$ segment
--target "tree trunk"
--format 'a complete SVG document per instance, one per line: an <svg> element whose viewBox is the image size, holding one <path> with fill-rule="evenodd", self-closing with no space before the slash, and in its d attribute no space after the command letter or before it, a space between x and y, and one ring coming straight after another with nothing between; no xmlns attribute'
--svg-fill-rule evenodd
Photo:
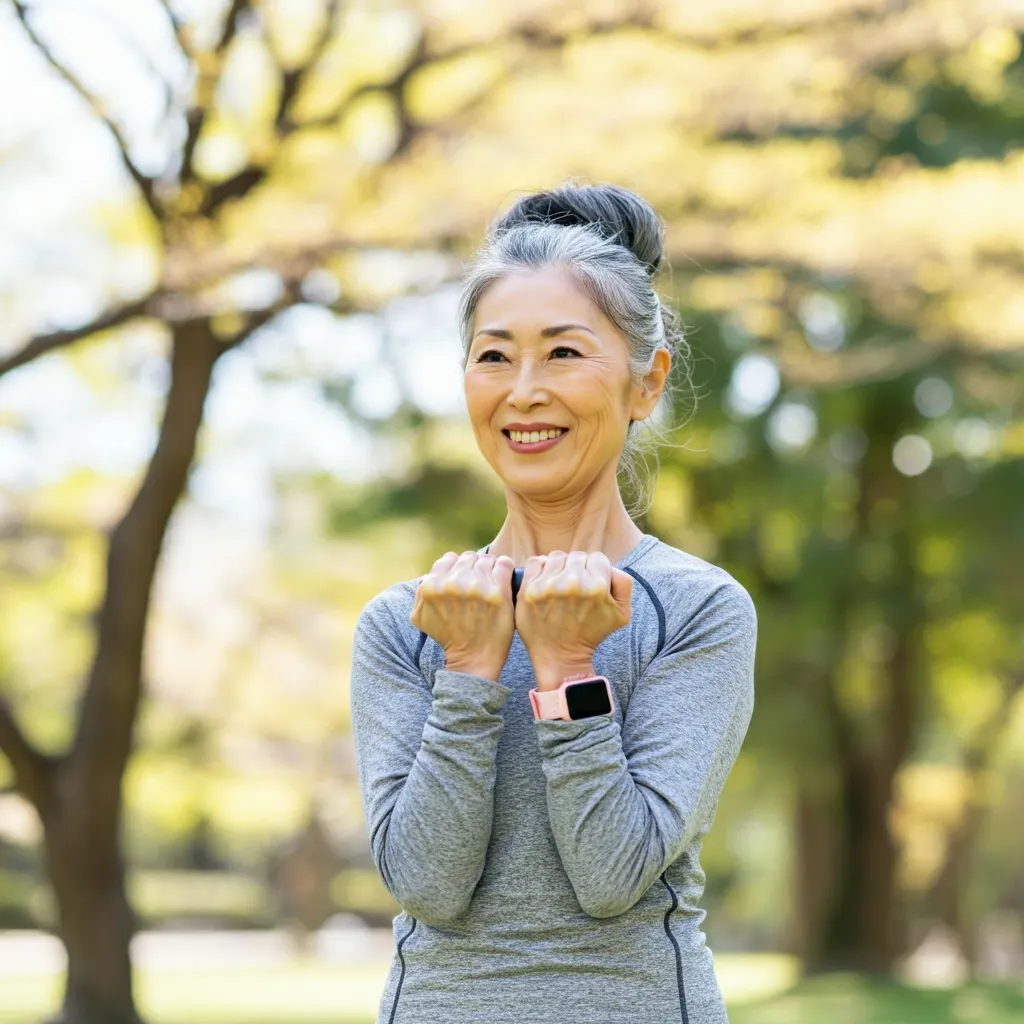
<svg viewBox="0 0 1024 1024"><path fill-rule="evenodd" d="M984 779L1003 734L1012 719L1011 710L1018 695L1024 687L1024 665L1012 675L999 703L971 741L964 754L964 767L968 780L968 795L961 820L954 826L949 836L945 860L926 899L926 906L935 911L944 924L953 929L972 978L976 973L978 956L976 923L966 904L966 890L978 840L986 817L986 802L982 791Z"/></svg>
<svg viewBox="0 0 1024 1024"><path fill-rule="evenodd" d="M134 501L111 535L107 563L107 584L99 616L97 649L83 697L78 727L71 749L48 773L46 791L37 803L44 828L46 860L58 907L58 933L66 949L68 969L60 1024L141 1024L133 993L130 945L136 926L126 893L124 865L121 858L122 778L131 750L142 685L142 662L150 593L168 521L185 486L215 361L223 349L204 320L178 326L173 341L170 386L158 443Z"/></svg>
<svg viewBox="0 0 1024 1024"><path fill-rule="evenodd" d="M64 814L46 823L45 840L46 863L59 910L58 932L66 950L68 967L63 1007L56 1021L60 1024L140 1024L141 1019L135 1008L129 945L135 930L135 919L126 896L124 871L116 837L94 827L82 812L64 810Z"/></svg>
<svg viewBox="0 0 1024 1024"><path fill-rule="evenodd" d="M791 953L805 961L813 959L818 950L831 894L834 889L838 851L834 797L811 789L805 781L798 784L794 812L795 851L793 860L794 878L794 913L789 945Z"/></svg>
<svg viewBox="0 0 1024 1024"><path fill-rule="evenodd" d="M895 885L896 850L887 823L893 781L873 761L856 752L847 756L841 765L841 793L839 803L841 843L836 869L837 880L818 950L812 955L811 970L851 970L888 973L899 950Z"/></svg>
<svg viewBox="0 0 1024 1024"><path fill-rule="evenodd" d="M866 420L871 445L859 469L858 528L853 552L866 542L887 543L892 557L890 571L872 587L860 580L856 558L851 564L847 584L836 609L838 635L847 636L859 606L866 602L878 609L896 637L891 655L876 664L879 688L878 704L866 719L851 714L839 704L840 678L829 679L825 687L835 739L835 769L838 779L838 854L835 865L835 880L818 945L808 964L811 970L837 969L889 974L906 946L905 918L897 884L898 847L889 827L897 774L911 751L916 720L922 614L915 595L916 575L912 554L914 502L906 483L893 468L890 453L899 426L898 411L883 404L872 409ZM875 510L884 502L895 502L899 517L873 522Z"/></svg>

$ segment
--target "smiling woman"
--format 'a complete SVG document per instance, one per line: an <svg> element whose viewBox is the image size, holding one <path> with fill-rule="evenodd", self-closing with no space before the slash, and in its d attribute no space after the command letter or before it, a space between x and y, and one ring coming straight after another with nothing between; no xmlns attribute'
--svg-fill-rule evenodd
<svg viewBox="0 0 1024 1024"><path fill-rule="evenodd" d="M478 445L506 487L509 517L489 551L509 554L518 565L539 552L601 549L614 558L628 551L640 537L632 518L649 508L650 491L628 510L620 494L619 475L638 492L644 440L664 440L648 421L663 395L674 358L680 380L689 383L688 347L673 311L660 300L652 281L662 261L662 225L655 211L637 194L615 185L586 186L572 183L523 198L495 222L482 249L468 266L460 311L466 401ZM553 427L565 432L553 440L539 432Z"/></svg>
<svg viewBox="0 0 1024 1024"><path fill-rule="evenodd" d="M638 427L651 415L663 393L673 350L685 354L681 334L651 284L661 258L661 225L641 197L613 185L569 186L519 200L498 222L467 273L462 313L464 385L472 427L481 450L505 486L508 514L495 540L483 550L444 553L425 577L396 583L370 601L356 623L351 680L352 720L361 790L375 864L403 912L394 918L395 951L376 1024L599 1021L603 1024L728 1024L725 1009L703 930L701 846L752 714L756 615L750 596L727 572L639 530L623 504L616 476Z"/></svg>

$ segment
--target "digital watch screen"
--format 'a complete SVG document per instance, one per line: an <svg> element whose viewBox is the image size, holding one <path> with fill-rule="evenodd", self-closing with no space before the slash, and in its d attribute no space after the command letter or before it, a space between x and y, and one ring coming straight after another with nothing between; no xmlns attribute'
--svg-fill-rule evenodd
<svg viewBox="0 0 1024 1024"><path fill-rule="evenodd" d="M565 694L566 703L572 720L601 715L611 714L612 708L609 698L607 682L603 679L595 679L572 684L566 687Z"/></svg>

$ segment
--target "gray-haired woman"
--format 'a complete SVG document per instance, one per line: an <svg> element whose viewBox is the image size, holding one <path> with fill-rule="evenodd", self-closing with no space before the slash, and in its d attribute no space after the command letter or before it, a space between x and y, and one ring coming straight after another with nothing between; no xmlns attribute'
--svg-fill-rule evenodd
<svg viewBox="0 0 1024 1024"><path fill-rule="evenodd" d="M393 584L366 604L355 630L350 701L359 776L374 863L403 911L394 920L395 949L376 1024L667 1024L728 1024L703 930L701 845L752 716L756 613L747 591L724 570L639 530L619 491L618 472L632 472L639 430L662 398L674 350L685 361L687 350L676 320L651 285L662 258L663 224L645 200L622 187L571 183L520 199L496 223L467 271L461 308L464 384L471 424L480 450L503 482L509 512L495 539L484 549L442 555L425 577Z"/></svg>

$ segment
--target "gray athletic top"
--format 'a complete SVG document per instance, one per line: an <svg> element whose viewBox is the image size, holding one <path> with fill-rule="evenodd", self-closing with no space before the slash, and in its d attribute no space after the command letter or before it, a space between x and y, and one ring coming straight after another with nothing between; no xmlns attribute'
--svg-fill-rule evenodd
<svg viewBox="0 0 1024 1024"><path fill-rule="evenodd" d="M748 591L724 570L647 534L616 566L633 576L632 621L607 637L595 651L594 670L609 679L615 698L614 717L535 721L527 694L535 684L531 661L517 631L499 681L445 669L443 648L409 622L419 578L394 584L367 602L355 629L351 681L351 708L358 772L373 859L385 884L403 909L393 920L395 948L375 1024L729 1024L698 907L705 880L698 854L751 718L757 615Z"/></svg>

